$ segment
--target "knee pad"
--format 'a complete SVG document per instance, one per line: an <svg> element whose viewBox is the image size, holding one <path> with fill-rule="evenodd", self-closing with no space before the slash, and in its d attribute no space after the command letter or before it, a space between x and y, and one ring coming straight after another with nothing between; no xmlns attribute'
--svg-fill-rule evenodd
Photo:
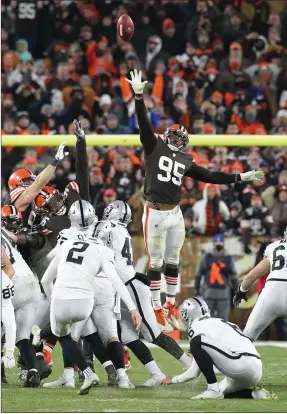
<svg viewBox="0 0 287 414"><path fill-rule="evenodd" d="M166 264L165 270L164 273L165 276L173 278L178 278L178 265L172 264Z"/></svg>

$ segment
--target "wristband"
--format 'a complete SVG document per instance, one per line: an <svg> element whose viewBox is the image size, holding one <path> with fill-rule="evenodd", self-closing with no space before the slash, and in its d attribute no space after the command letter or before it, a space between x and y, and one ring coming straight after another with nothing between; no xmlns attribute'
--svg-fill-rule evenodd
<svg viewBox="0 0 287 414"><path fill-rule="evenodd" d="M54 158L51 163L52 166L55 167L58 165L59 160L55 158Z"/></svg>

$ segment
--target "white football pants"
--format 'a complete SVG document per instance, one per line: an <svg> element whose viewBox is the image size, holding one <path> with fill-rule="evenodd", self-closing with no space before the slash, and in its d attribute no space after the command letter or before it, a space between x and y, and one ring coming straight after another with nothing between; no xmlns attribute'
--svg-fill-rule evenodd
<svg viewBox="0 0 287 414"><path fill-rule="evenodd" d="M96 332L98 332L103 344L106 346L111 338L118 337L117 326L117 319L115 311L115 297L116 293L111 281L104 277L95 277L94 283L94 290L95 298L94 307L90 316L86 320L75 323L72 327L71 334L74 339L78 340L82 337L90 335Z"/></svg>
<svg viewBox="0 0 287 414"><path fill-rule="evenodd" d="M132 321L130 312L122 301L121 304L121 313L122 317L119 322L121 331L121 341L125 344L137 340L139 337L139 333L141 333L146 341L152 342L161 334L161 330L156 318L152 305L150 287L136 279L134 279L126 285L131 297L137 308L142 318L142 320L139 331L136 330Z"/></svg>
<svg viewBox="0 0 287 414"><path fill-rule="evenodd" d="M142 220L145 245L149 260L149 267L153 269L161 269L164 260L166 264L170 264L179 265L179 259L180 251L183 245L185 237L185 229L183 216L179 205L171 210L164 211L160 211L153 209L146 205L145 204Z"/></svg>
<svg viewBox="0 0 287 414"><path fill-rule="evenodd" d="M248 388L257 384L260 380L262 376L262 361L256 354L252 355L239 354L231 351L222 343L216 343L210 338L205 335L203 335L201 344L202 348L209 354L212 359L214 364L222 374L226 376L219 384L220 390L226 395L233 392Z"/></svg>
<svg viewBox="0 0 287 414"><path fill-rule="evenodd" d="M71 331L71 325L76 322L86 320L90 315L92 311L94 302L94 298L78 299L56 299L52 297L51 304L50 320L52 333L57 336L60 337L68 335Z"/></svg>
<svg viewBox="0 0 287 414"><path fill-rule="evenodd" d="M38 302L41 294L40 287L38 280L33 274L30 274L26 276L16 276L13 278L14 288L14 296L12 300L15 312L16 328L16 344L21 340L30 338L31 329L34 322L34 318Z"/></svg>
<svg viewBox="0 0 287 414"><path fill-rule="evenodd" d="M283 316L287 316L287 281L282 281L267 280L265 286L260 295L249 317L243 332L245 336L246 336L253 340L257 339L261 332L268 326L278 317Z"/></svg>

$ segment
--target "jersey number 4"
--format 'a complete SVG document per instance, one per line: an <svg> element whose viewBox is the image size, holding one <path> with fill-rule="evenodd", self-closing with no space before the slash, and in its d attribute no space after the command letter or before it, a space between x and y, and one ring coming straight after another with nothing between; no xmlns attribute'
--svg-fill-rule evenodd
<svg viewBox="0 0 287 414"><path fill-rule="evenodd" d="M157 177L159 181L166 182L172 181L175 185L180 186L185 169L185 165L173 160L170 158L165 156L161 156L159 160L159 169L163 171L165 173L163 174L157 174Z"/></svg>
<svg viewBox="0 0 287 414"><path fill-rule="evenodd" d="M285 257L281 254L277 254L281 251L285 251L285 246L283 245L279 245L279 246L275 248L273 252L272 271L281 270L285 265Z"/></svg>
<svg viewBox="0 0 287 414"><path fill-rule="evenodd" d="M127 265L132 265L133 263L132 252L131 239L127 237L126 236L125 242L123 248L121 252L123 258L124 257L127 261Z"/></svg>
<svg viewBox="0 0 287 414"><path fill-rule="evenodd" d="M89 246L89 244L88 243L80 242L76 242L72 244L79 247L74 247L69 250L66 261L69 262L81 265L83 261L84 257L78 253L82 253L86 251Z"/></svg>

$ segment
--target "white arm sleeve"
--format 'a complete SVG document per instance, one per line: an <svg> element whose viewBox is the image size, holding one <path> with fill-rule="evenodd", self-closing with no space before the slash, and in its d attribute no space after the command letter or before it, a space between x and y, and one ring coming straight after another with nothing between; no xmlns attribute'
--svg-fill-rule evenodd
<svg viewBox="0 0 287 414"><path fill-rule="evenodd" d="M191 367L186 371L182 374L176 376L172 378L172 383L183 383L183 382L195 380L199 376L201 372L195 360L196 359L193 359Z"/></svg>
<svg viewBox="0 0 287 414"><path fill-rule="evenodd" d="M102 269L105 274L111 282L116 290L116 291L124 302L130 311L134 309L136 309L136 307L132 300L130 295L125 285L116 272L114 264L108 259L104 259L102 265Z"/></svg>
<svg viewBox="0 0 287 414"><path fill-rule="evenodd" d="M9 302L4 305L6 306L2 306L2 320L3 324L5 327L6 343L5 348L6 350L14 352L16 337L16 326L14 310L14 307L11 300Z"/></svg>
<svg viewBox="0 0 287 414"><path fill-rule="evenodd" d="M52 292L53 286L53 282L56 278L57 276L58 262L59 260L57 256L51 261L51 262L45 272L41 281L42 286L47 297L50 299Z"/></svg>

